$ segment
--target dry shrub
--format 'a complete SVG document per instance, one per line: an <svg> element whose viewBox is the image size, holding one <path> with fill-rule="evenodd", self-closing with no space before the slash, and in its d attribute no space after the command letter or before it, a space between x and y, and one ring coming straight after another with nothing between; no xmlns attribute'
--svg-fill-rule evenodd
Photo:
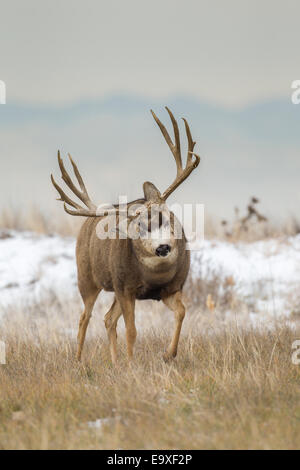
<svg viewBox="0 0 300 470"><path fill-rule="evenodd" d="M265 239L292 236L296 235L300 233L300 222L293 216L290 217L283 221L277 223L273 220L268 219L257 207L260 201L257 197L252 197L246 206L245 211L241 213L238 207L234 207L234 217L230 220L223 219L219 222L214 218L207 216L205 222L206 226L205 235L208 238L213 238L224 239L233 243L241 241L246 242L252 242Z"/></svg>
<svg viewBox="0 0 300 470"><path fill-rule="evenodd" d="M184 288L185 301L189 310L194 311L198 310L203 311L208 310L212 311L216 309L220 312L223 313L228 310L234 311L241 308L243 304L243 300L238 298L234 290L235 282L232 276L226 276L221 273L216 273L215 271L207 272L207 268L204 275L201 269L202 265L200 256L199 255L197 265L197 275L193 274L189 275ZM214 308L212 308L212 301L214 304Z"/></svg>

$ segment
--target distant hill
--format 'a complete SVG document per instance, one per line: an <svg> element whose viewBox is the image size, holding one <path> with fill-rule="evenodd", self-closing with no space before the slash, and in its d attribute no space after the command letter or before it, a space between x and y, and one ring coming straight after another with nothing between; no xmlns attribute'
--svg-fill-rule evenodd
<svg viewBox="0 0 300 470"><path fill-rule="evenodd" d="M146 179L152 180L163 189L173 178L175 169L171 154L149 112L151 107L169 127L168 115L162 106L168 105L177 117L185 116L189 121L202 161L198 170L180 189L176 197L182 201L194 201L205 202L207 211L221 215L231 213L233 205L244 205L251 194L260 195L267 211L274 215L297 211L300 200L299 180L300 172L300 106L293 105L289 99L258 103L238 110L232 110L184 96L156 100L127 95L118 95L95 101L84 101L63 107L35 106L13 103L0 106L1 207L11 201L17 204L38 200L47 205L54 195L49 183L49 171L58 172L55 156L58 148L74 155L97 199L114 200L120 192L134 198L141 194L141 184Z"/></svg>

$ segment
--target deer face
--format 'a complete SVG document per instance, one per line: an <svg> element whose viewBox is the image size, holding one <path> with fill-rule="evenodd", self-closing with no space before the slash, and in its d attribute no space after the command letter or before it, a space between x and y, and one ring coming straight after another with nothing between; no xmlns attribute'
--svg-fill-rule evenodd
<svg viewBox="0 0 300 470"><path fill-rule="evenodd" d="M162 193L150 182L145 182L143 186L144 196L141 213L132 213L125 221L131 226L133 222L133 231L129 236L133 241L134 250L142 259L151 257L158 262L177 260L179 240L184 237L182 228L179 222L166 206L166 200L189 176L198 165L201 157L194 153L194 142L187 122L183 117L188 145L186 162L183 166L181 154L181 147L178 123L170 110L166 108L172 123L174 134L174 143L165 127L152 110L152 114L160 130L174 157L177 171L175 179L167 189ZM120 215L125 211L119 207L115 206L111 209L105 210L100 213L97 207L91 200L77 166L69 155L71 163L80 188L78 190L67 171L58 151L58 161L63 180L79 200L83 202L86 208L71 199L56 182L51 174L51 181L61 197L58 199L64 202L64 208L67 213L75 216L98 217L111 214ZM126 211L132 208L134 201L127 205ZM122 227L114 230L122 233Z"/></svg>
<svg viewBox="0 0 300 470"><path fill-rule="evenodd" d="M144 184L144 190L146 202L141 209L138 216L134 221L133 226L134 232L133 241L133 248L138 257L144 264L156 266L160 264L169 264L176 261L178 254L178 239L181 239L183 235L182 227L175 215L169 210L166 204L161 198L160 193L153 184L148 182Z"/></svg>

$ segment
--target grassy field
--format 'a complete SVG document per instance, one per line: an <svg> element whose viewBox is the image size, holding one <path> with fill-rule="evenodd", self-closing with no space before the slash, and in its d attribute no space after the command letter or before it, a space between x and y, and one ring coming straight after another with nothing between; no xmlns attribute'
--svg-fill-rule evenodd
<svg viewBox="0 0 300 470"><path fill-rule="evenodd" d="M173 315L156 302L143 302L138 304L137 321L138 336L134 361L130 366L127 362L122 319L119 331L119 364L114 368L111 363L103 320L108 307L105 299L98 302L88 329L87 339L81 365L75 359L77 325L82 307L78 294L63 298L49 288L32 303L14 300L13 305L1 308L0 340L6 343L6 365L0 365L0 449L300 449L300 366L292 363L292 343L300 337L300 316L296 311L289 317L293 324L272 320L256 330L250 326L249 307L234 292L232 278L223 278L221 273L209 280L189 279L185 288L187 311L178 356L172 363L164 363L162 356L171 335ZM30 218L27 213L6 212L0 216L0 226L17 230L30 230L41 233L57 232L63 235L75 235L81 222L65 216L46 218L38 211L33 210ZM239 232L240 240L248 241L299 233L296 221L277 230L268 223L251 227L247 233ZM222 227L207 224L207 236L225 238ZM236 242L236 234L227 241ZM222 297L218 295L221 285Z"/></svg>
<svg viewBox="0 0 300 470"><path fill-rule="evenodd" d="M138 338L135 359L131 365L127 364L122 334L120 340L120 365L114 369L110 360L106 340L93 338L87 341L82 364L75 362L75 340L62 339L58 334L48 334L46 341L37 334L26 332L13 334L8 331L5 339L7 346L7 365L0 365L0 449L245 449L299 449L300 421L300 366L291 364L292 342L300 337L300 329L292 331L284 325L278 326L271 331L261 332L231 327L221 331L202 334L196 330L183 336L177 360L169 364L163 363L162 354L168 339L165 332L149 331Z"/></svg>

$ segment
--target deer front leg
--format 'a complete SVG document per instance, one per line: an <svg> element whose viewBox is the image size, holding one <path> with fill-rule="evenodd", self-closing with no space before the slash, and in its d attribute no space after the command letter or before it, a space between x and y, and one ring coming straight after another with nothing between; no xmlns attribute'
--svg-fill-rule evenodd
<svg viewBox="0 0 300 470"><path fill-rule="evenodd" d="M118 320L122 313L120 305L115 298L113 304L105 317L104 321L108 336L111 355L113 365L117 363L117 334L116 329Z"/></svg>
<svg viewBox="0 0 300 470"><path fill-rule="evenodd" d="M80 362L83 347L85 339L86 333L87 328L91 317L93 308L98 295L101 289L97 289L97 290L90 292L88 295L82 296L84 302L85 308L80 318L78 334L77 339L78 346L77 347L77 358Z"/></svg>
<svg viewBox="0 0 300 470"><path fill-rule="evenodd" d="M121 294L116 294L117 300L120 305L124 319L126 329L127 351L129 360L131 360L133 356L133 351L137 333L135 325L135 297L131 295L127 294Z"/></svg>
<svg viewBox="0 0 300 470"><path fill-rule="evenodd" d="M168 360L172 358L176 357L177 353L179 339L181 331L182 323L185 316L185 308L182 302L182 292L180 291L168 297L162 299L165 304L168 308L174 312L175 316L175 328L173 337L171 342L164 356L164 360Z"/></svg>

